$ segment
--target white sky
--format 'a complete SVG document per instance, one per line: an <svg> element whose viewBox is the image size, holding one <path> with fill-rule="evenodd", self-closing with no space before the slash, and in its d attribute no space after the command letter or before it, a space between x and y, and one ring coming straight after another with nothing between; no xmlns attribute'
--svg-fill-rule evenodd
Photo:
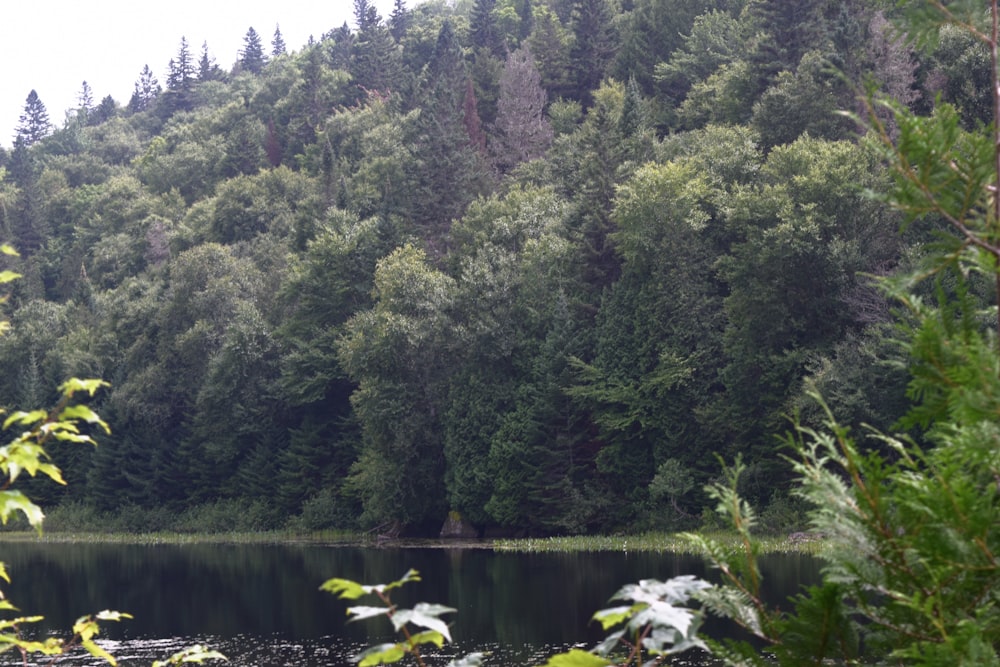
<svg viewBox="0 0 1000 667"><path fill-rule="evenodd" d="M347 21L353 27L353 0L173 0L153 3L134 0L0 0L0 145L10 147L27 95L35 88L55 127L62 127L67 109L76 108L82 84L86 79L93 93L95 104L109 94L122 106L127 104L143 66L148 63L161 85L165 85L168 61L177 54L182 36L186 38L195 60L200 57L203 43L207 41L209 54L227 72L236 60L248 27L253 27L261 36L267 54L277 24L289 51L299 51L311 35L317 38ZM394 0L373 0L384 19L390 15ZM406 6L412 8L417 0L408 0Z"/></svg>

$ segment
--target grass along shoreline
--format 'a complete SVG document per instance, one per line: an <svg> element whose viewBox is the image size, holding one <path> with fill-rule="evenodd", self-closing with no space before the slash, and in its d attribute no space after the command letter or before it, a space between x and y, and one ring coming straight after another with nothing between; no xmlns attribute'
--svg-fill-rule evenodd
<svg viewBox="0 0 1000 667"><path fill-rule="evenodd" d="M142 532L45 530L41 535L33 531L7 531L0 531L0 542L91 543L151 545L186 544L307 545L334 547L407 548L454 548L487 549L500 552L529 553L556 552L656 552L697 555L701 551L680 533L649 533L634 535L594 536L577 536L507 539L409 539L379 540L369 535L346 531L329 530L306 532L287 531L181 532ZM759 536L759 553L799 553L816 555L824 545L822 539L801 534L797 536ZM708 531L699 534L736 549L741 547L737 534L725 531Z"/></svg>

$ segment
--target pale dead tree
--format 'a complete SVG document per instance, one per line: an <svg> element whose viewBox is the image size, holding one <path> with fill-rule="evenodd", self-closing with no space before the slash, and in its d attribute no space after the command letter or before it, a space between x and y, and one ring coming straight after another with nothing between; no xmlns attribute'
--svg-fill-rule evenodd
<svg viewBox="0 0 1000 667"><path fill-rule="evenodd" d="M491 145L494 164L499 172L506 173L520 164L542 156L551 144L553 133L551 126L545 115L546 94L529 48L523 46L508 55L500 81L500 90L497 106L497 117L494 126L494 140Z"/></svg>

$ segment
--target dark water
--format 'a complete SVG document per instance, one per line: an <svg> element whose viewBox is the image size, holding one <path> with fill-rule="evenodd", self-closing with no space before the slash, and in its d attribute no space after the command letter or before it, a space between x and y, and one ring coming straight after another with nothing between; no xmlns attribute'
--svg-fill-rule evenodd
<svg viewBox="0 0 1000 667"><path fill-rule="evenodd" d="M158 546L17 543L0 545L0 556L13 580L7 595L25 614L44 614L46 632L67 629L79 615L106 609L130 612L135 619L107 626L105 646L125 665L148 664L192 643L203 643L224 652L234 665L302 665L320 667L351 664L350 659L366 644L392 640L391 626L385 619L346 624L345 603L318 589L322 582L333 576L376 584L397 579L410 567L418 569L423 579L394 593L394 600L404 606L419 601L443 603L459 610L448 618L455 644L447 647L446 656L488 650L491 665L540 664L546 656L574 645L592 646L603 634L589 619L624 584L644 578L664 579L687 573L713 579L699 558L666 554L634 553L510 554L481 549L412 548L360 548L305 546L162 545ZM778 602L799 591L800 584L818 581L818 561L805 555L770 556L762 561L767 598ZM726 633L732 630L717 622L705 626L709 633ZM82 658L70 664L97 664ZM701 664L691 657L686 664Z"/></svg>

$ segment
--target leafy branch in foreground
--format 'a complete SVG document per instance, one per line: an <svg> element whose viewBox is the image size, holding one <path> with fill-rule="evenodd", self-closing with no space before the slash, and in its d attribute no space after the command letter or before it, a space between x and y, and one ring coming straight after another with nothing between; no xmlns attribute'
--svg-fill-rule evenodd
<svg viewBox="0 0 1000 667"><path fill-rule="evenodd" d="M692 576L681 576L666 581L646 580L624 586L611 599L631 603L598 611L593 617L606 630L621 626L590 652L576 649L552 656L546 663L546 667L589 667L659 665L669 656L694 648L707 648L697 636L703 617L701 612L682 606L702 591L710 588L710 584ZM425 657L419 648L425 644L442 648L445 641L451 641L448 625L439 617L456 610L441 605L419 602L411 609L397 607L391 599L390 591L410 582L421 581L417 571L411 569L400 579L387 584L365 585L347 579L333 578L322 584L321 589L347 600L355 600L367 595L374 595L382 602L382 606L354 606L347 609L351 622L385 615L391 622L395 630L403 635L403 641L372 646L354 658L361 667L399 662L409 654L419 667L426 667ZM448 667L476 667L482 664L484 653L473 653L448 663ZM424 629L415 633L411 626Z"/></svg>
<svg viewBox="0 0 1000 667"><path fill-rule="evenodd" d="M576 649L550 657L543 667L562 667L653 666L662 664L667 657L694 648L707 649L705 643L696 636L704 616L700 611L683 606L701 592L712 587L709 583L689 575L683 575L664 582L656 580L643 580L636 584L625 585L610 599L626 601L632 604L604 609L594 613L593 619L599 622L604 630L622 626L610 634L590 652Z"/></svg>
<svg viewBox="0 0 1000 667"><path fill-rule="evenodd" d="M355 600L368 595L374 595L382 602L382 606L354 606L346 609L351 621L363 620L385 615L391 622L395 631L403 635L403 641L378 645L368 648L355 658L361 667L400 662L407 654L412 656L418 666L427 667L419 647L426 645L432 645L441 648L451 637L447 624L439 617L457 610L442 605L419 602L411 609L397 607L391 600L391 591L407 583L420 581L419 573L412 568L400 579L387 584L363 585L348 579L332 578L322 584L320 589L337 595L340 599ZM449 662L447 667L474 667L481 664L483 653L474 653L462 658ZM415 633L411 626L424 629Z"/></svg>

